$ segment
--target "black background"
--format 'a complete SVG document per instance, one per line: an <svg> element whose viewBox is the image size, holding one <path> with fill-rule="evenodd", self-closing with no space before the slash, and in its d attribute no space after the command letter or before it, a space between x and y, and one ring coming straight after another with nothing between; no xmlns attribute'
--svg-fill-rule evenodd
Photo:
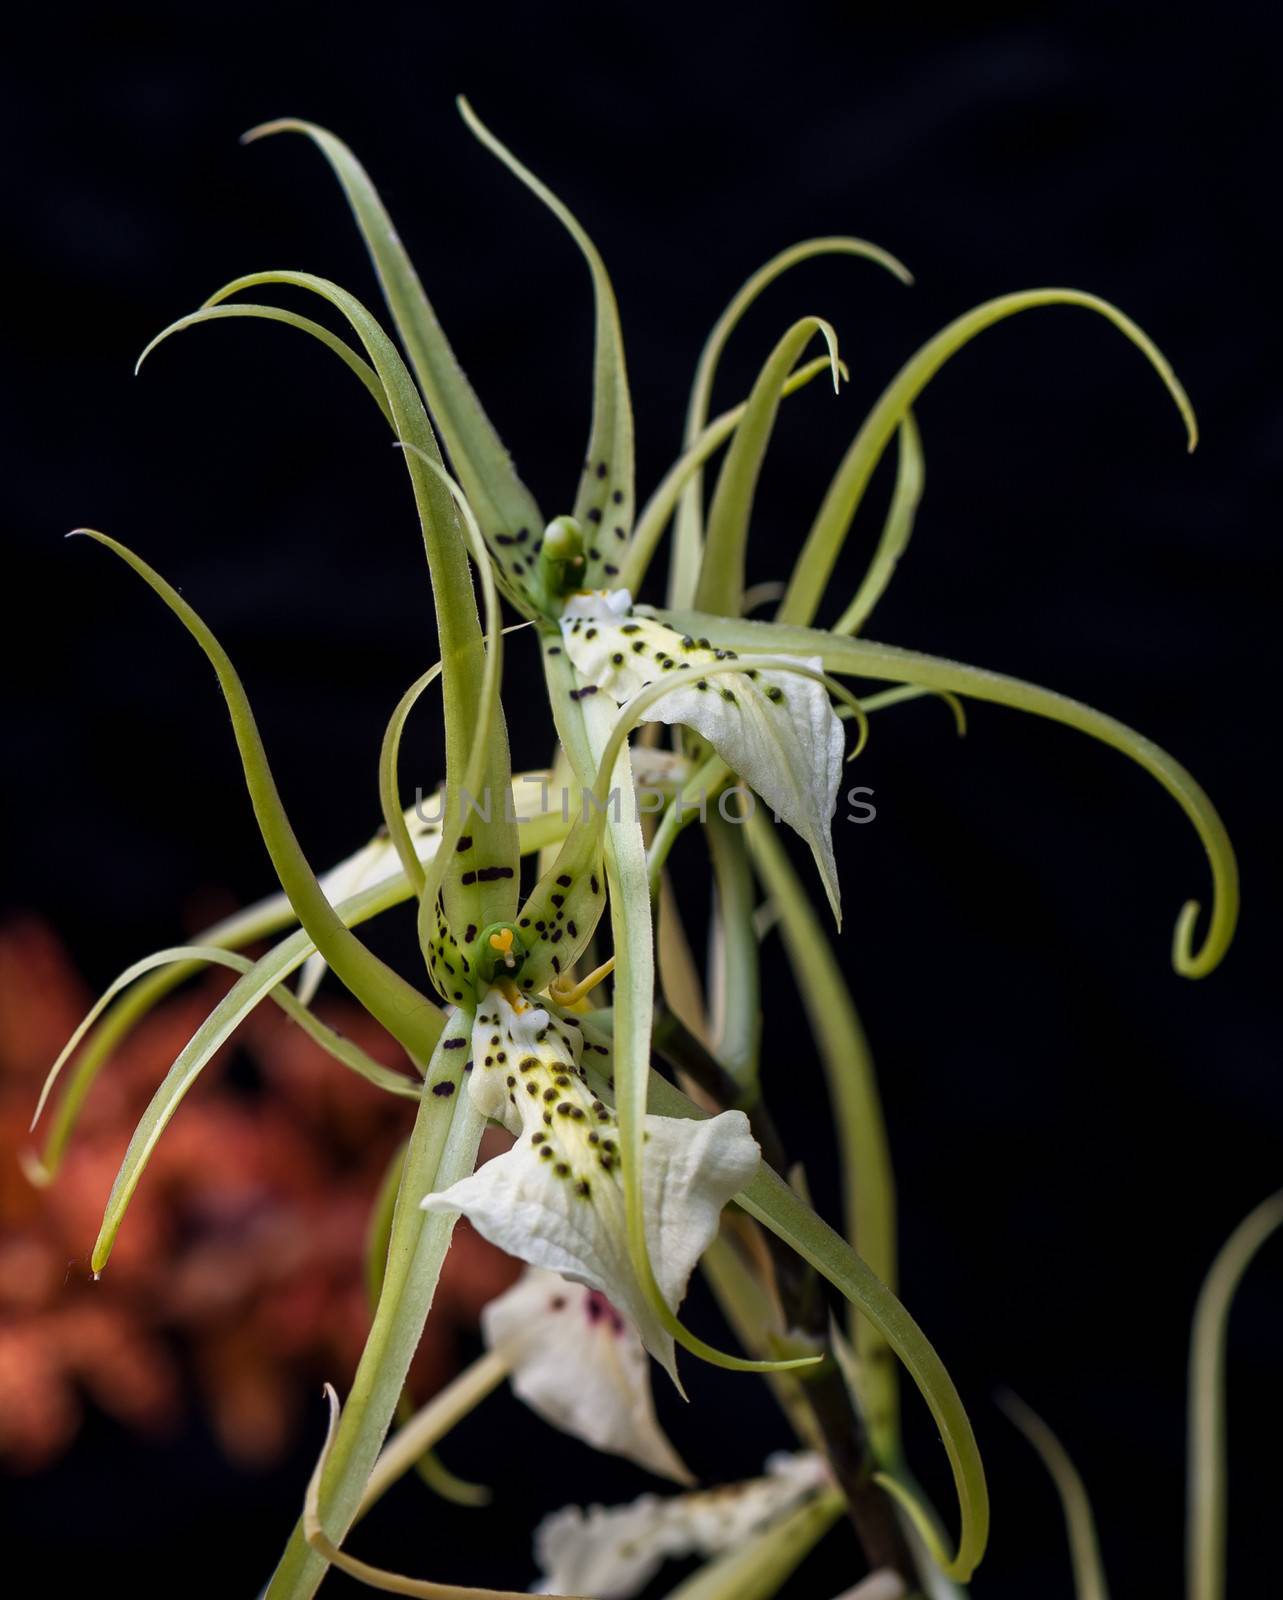
<svg viewBox="0 0 1283 1600"><path fill-rule="evenodd" d="M203 611L246 676L286 798L314 862L335 860L373 830L377 742L396 695L435 656L431 613L405 475L368 400L323 350L261 323L197 330L130 375L145 340L231 276L297 266L377 294L341 197L319 155L298 138L238 148L243 127L285 113L326 122L353 144L380 186L462 358L546 512L569 508L587 425L591 321L587 273L559 228L467 134L451 105L459 90L586 222L613 271L629 347L643 494L677 451L686 389L703 334L745 275L796 237L854 231L895 250L917 274L911 291L861 262L808 264L769 293L734 338L717 395L731 404L790 319L814 311L836 322L853 382L838 402L819 384L786 406L754 519L753 577L784 575L861 410L915 345L967 305L1015 287L1064 282L1106 295L1138 318L1171 357L1198 406L1205 442L1187 459L1176 413L1135 350L1086 312L1041 310L988 333L945 370L919 405L929 483L914 542L869 634L1046 682L1124 718L1185 760L1221 806L1245 872L1241 934L1221 972L1192 985L1169 970L1170 925L1184 898L1208 892L1199 847L1171 800L1120 757L1062 729L978 705L963 743L931 702L880 717L856 778L876 788L877 823L836 829L847 917L840 947L878 1056L903 1201L903 1295L948 1361L975 1420L991 1477L995 1529L978 1596L1069 1595L1067 1556L1051 1487L989 1401L1008 1382L1056 1425L1092 1488L1116 1592L1174 1592L1181 1566L1184 1359L1193 1296L1214 1251L1243 1213L1283 1180L1276 1002L1279 892L1272 690L1277 682L1277 37L1264 7L978 6L956 16L797 2L782 9L280 5L219 14L193 8L66 7L8 52L4 70L6 337L6 902L49 914L95 984L176 934L202 885L255 897L269 885L224 714L205 664L142 586L101 551L60 537L86 521L139 548ZM137 1594L206 1594L253 1594L294 1516L321 1422L280 1473L237 1479L201 1432L152 1452L97 1424L54 1475L6 1487L6 1558L39 1557L48 1593L128 1579ZM555 1438L503 1396L459 1436L452 1461L507 1491L473 1522L405 1488L368 1527L362 1550L425 1575L524 1586L529 1505L631 1497L641 1477ZM1233 1322L1231 1584L1245 1594L1265 1572L1278 1493L1278 1243L1248 1278ZM689 1370L695 1406L662 1403L680 1445L712 1479L745 1471L785 1437L757 1380ZM790 1032L796 1004L773 957L766 1058L781 1122L827 1208L837 1189L816 1078ZM547 752L530 640L509 653L514 758L535 765ZM840 1534L804 1570L791 1593L827 1597L859 1573ZM874 504L857 521L827 615L846 604L879 526ZM944 1503L948 1494L931 1428L911 1405L913 1457ZM408 752L411 782L438 776L430 710Z"/></svg>

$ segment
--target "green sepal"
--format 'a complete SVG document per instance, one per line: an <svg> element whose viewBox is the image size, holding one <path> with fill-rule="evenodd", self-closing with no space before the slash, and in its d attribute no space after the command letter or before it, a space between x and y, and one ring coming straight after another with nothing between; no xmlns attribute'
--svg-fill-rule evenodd
<svg viewBox="0 0 1283 1600"><path fill-rule="evenodd" d="M367 1302L372 1316L376 1310L385 1275L392 1221L405 1163L407 1144L403 1141L393 1154L381 1182L367 1229L364 1259ZM492 1493L484 1486L468 1483L449 1471L429 1446L416 1455L414 1467L417 1476L431 1492L454 1504L470 1507L488 1504ZM416 1415L408 1388L401 1396L397 1406L397 1422L403 1426ZM361 1510L365 1510L370 1499L369 1486Z"/></svg>
<svg viewBox="0 0 1283 1600"><path fill-rule="evenodd" d="M241 318L251 318L275 321L311 335L336 354L359 379L375 401L388 424L395 427L385 390L378 374L341 339L330 330L308 318L278 307L248 303L207 307L178 319L160 332L145 347L135 364L135 374L139 373L148 356L163 342L178 332L213 321Z"/></svg>
<svg viewBox="0 0 1283 1600"><path fill-rule="evenodd" d="M50 1115L48 1132L39 1155L27 1150L20 1157L29 1180L42 1187L56 1180L68 1144L86 1100L101 1071L124 1040L161 1001L204 964L193 960L154 968L118 995L94 1028L82 1040L77 1059ZM238 949L288 927L296 920L287 896L278 893L199 932L194 942L226 949ZM403 875L396 875L347 896L334 907L346 926L356 926L413 897L410 884ZM565 834L567 825L555 810L522 819L519 825L523 854L554 846ZM315 947L303 932L294 935L297 958L291 971L315 955Z"/></svg>
<svg viewBox="0 0 1283 1600"><path fill-rule="evenodd" d="M1194 827L1207 854L1213 880L1213 905L1203 944L1195 951L1193 937L1200 907L1196 901L1185 902L1173 934L1172 960L1176 972L1190 978L1207 976L1219 964L1233 938L1239 907L1238 869L1233 847L1222 821L1210 799L1187 770L1153 742L1113 718L1071 698L1020 679L893 646L839 636L823 630L742 619L730 619L688 612L655 612L661 621L685 633L700 632L719 646L748 654L767 652L820 657L827 672L908 684L1011 706L1072 727L1127 755L1158 781L1177 802Z"/></svg>
<svg viewBox="0 0 1283 1600"><path fill-rule="evenodd" d="M925 464L920 434L912 411L906 411L898 430L898 456L896 480L881 535L868 569L852 601L834 626L833 632L853 635L858 633L890 582L913 533L917 510L925 488Z"/></svg>
<svg viewBox="0 0 1283 1600"><path fill-rule="evenodd" d="M206 1064L252 1010L305 961L314 947L306 931L302 928L278 944L243 974L210 1014L176 1058L136 1126L109 1195L99 1233L91 1255L91 1269L97 1274L104 1269L130 1202L159 1139Z"/></svg>
<svg viewBox="0 0 1283 1600"><path fill-rule="evenodd" d="M795 362L818 332L828 345L835 394L839 387L837 336L829 323L814 316L797 321L777 343L755 382L719 474L711 505L695 601L697 609L728 615L739 615L742 608L746 551L750 517L758 480L784 389Z"/></svg>
<svg viewBox="0 0 1283 1600"><path fill-rule="evenodd" d="M207 625L177 591L136 554L101 533L86 529L77 530L116 554L144 580L192 635L213 667L229 711L255 816L278 878L308 936L341 980L420 1066L428 1060L439 1037L442 1023L439 1009L372 953L344 924L327 899L298 842L281 801L245 691L227 655Z"/></svg>
<svg viewBox="0 0 1283 1600"><path fill-rule="evenodd" d="M420 891L419 927L421 943L436 985L452 1003L476 993L463 947L469 943L477 926L510 920L518 900L520 855L515 817L511 810L512 778L506 728L499 696L504 633L496 586L475 516L460 488L435 458L423 457L423 464L446 485L458 506L477 566L485 603L486 633L484 655L472 658L473 675L480 666L480 681L465 673L463 678L473 716L462 786L458 785L459 768L447 769L447 807L452 797L457 810L445 817L440 848L425 875ZM450 944L458 949L458 962L451 958Z"/></svg>
<svg viewBox="0 0 1283 1600"><path fill-rule="evenodd" d="M451 1011L427 1070L419 1109L410 1137L391 1222L385 1272L377 1307L336 1435L331 1439L324 1470L314 1484L315 1507L332 1536L340 1544L355 1518L403 1389L410 1363L418 1347L457 1218L454 1213L425 1212L420 1202L429 1191L446 1189L473 1170L485 1121L462 1086L472 1023L470 1011ZM264 1600L309 1600L325 1577L327 1557L311 1546L300 1519L264 1596Z"/></svg>
<svg viewBox="0 0 1283 1600"><path fill-rule="evenodd" d="M1082 307L1101 314L1142 351L1168 390L1185 424L1190 451L1197 443L1197 426L1190 401L1167 359L1137 324L1106 300L1076 290L1053 288L1017 292L986 302L956 319L914 354L892 380L866 418L830 484L795 567L777 617L781 623L809 624L816 614L835 563L867 484L887 444L924 388L946 362L980 332L1014 314L1040 306L1065 305Z"/></svg>
<svg viewBox="0 0 1283 1600"><path fill-rule="evenodd" d="M350 149L330 131L300 119L282 119L261 125L244 135L245 143L279 132L299 132L309 137L323 153L344 190L374 264L384 295L420 386L447 447L454 469L481 521L489 545L497 560L510 559L516 537L524 531L526 547L535 541L545 521L458 362L388 214L370 178ZM509 543L496 544L501 534Z"/></svg>
<svg viewBox="0 0 1283 1600"><path fill-rule="evenodd" d="M616 585L637 594L664 531L684 490L698 475L703 465L725 441L739 424L747 409L747 399L719 416L705 428L670 468L643 506L636 522L625 562ZM821 374L832 370L831 359L826 355L803 364L789 375L781 391L782 398L795 393ZM838 363L843 380L849 376L844 363Z"/></svg>
<svg viewBox="0 0 1283 1600"><path fill-rule="evenodd" d="M465 97L459 97L458 106L471 131L520 181L550 209L574 239L591 270L596 312L596 325L592 420L588 448L574 505L574 518L588 537L583 587L610 587L622 566L634 512L634 449L633 422L619 314L611 282L595 245L569 209L482 124Z"/></svg>
<svg viewBox="0 0 1283 1600"><path fill-rule="evenodd" d="M713 327L699 358L688 405L684 442L688 452L706 430L716 369L727 341L747 310L770 284L794 266L821 255L844 254L874 261L908 285L913 276L893 255L868 241L850 236L828 236L803 241L778 253L760 268L741 286ZM702 560L703 518L701 477L697 467L683 493L676 523L668 596L670 606L687 606L693 603Z"/></svg>
<svg viewBox="0 0 1283 1600"><path fill-rule="evenodd" d="M460 786L470 768L477 729L486 728L488 740L503 739L502 765L506 765L506 740L499 712L482 707L494 670L486 659L468 562L465 529L477 544L479 574L486 592L488 613L493 613L493 574L469 522L470 512L445 470L422 400L397 352L370 312L350 293L327 280L298 272L270 272L244 276L221 288L206 304L216 304L241 291L264 283L289 285L315 294L331 303L354 328L384 388L416 498L434 598L442 662L446 733L447 825L464 809ZM475 893L456 904L456 887L463 884L466 868L456 873L443 863L446 911L454 922L495 920L511 914L515 904L515 885L502 879L474 877ZM478 788L487 774L480 770L475 778Z"/></svg>

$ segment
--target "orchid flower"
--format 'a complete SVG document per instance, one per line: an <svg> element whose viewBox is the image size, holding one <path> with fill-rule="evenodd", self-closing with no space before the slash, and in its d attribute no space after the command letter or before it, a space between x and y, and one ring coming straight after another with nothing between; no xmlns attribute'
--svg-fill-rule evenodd
<svg viewBox="0 0 1283 1600"><path fill-rule="evenodd" d="M597 1291L627 1316L647 1347L677 1381L674 1342L637 1279L628 1247L621 1176L622 1155L616 1115L588 1085L581 1026L576 1018L495 988L481 1001L474 1026L468 1088L480 1110L518 1136L513 1147L449 1189L426 1196L425 1209L462 1211L485 1238L523 1259ZM694 1267L715 1234L722 1209L754 1176L761 1156L742 1112L729 1111L700 1122L654 1115L646 1117L645 1197L648 1238L665 1301L675 1313Z"/></svg>
<svg viewBox="0 0 1283 1600"><path fill-rule="evenodd" d="M709 419L719 356L747 307L789 268L823 253L863 257L909 281L897 260L859 238L813 239L780 254L749 279L714 329L696 372L681 454L637 514L632 415L618 306L601 256L576 218L460 101L469 128L561 221L589 266L597 311L592 424L570 510L545 518L468 383L372 182L346 145L322 128L286 119L250 133L304 132L327 157L356 215L409 363L360 299L307 272L260 272L236 279L157 337L242 316L282 325L323 342L364 386L387 422L407 474L425 551L441 659L406 690L387 724L377 774L385 837L321 879L313 872L276 786L244 687L213 633L185 599L131 550L93 533L151 587L209 658L228 708L249 794L283 897L129 969L104 999L36 1176L50 1180L84 1094L113 1045L161 991L204 961L233 966L238 979L173 1065L136 1132L108 1200L92 1264L101 1272L155 1143L210 1057L254 1006L271 997L344 1064L416 1107L391 1199L370 1334L346 1404L332 1395L331 1430L267 1600L307 1600L332 1563L377 1587L444 1600L478 1593L380 1572L342 1548L374 1490L400 1473L441 1425L508 1373L518 1393L557 1426L679 1481L688 1474L655 1421L646 1351L676 1379L676 1345L727 1368L766 1375L799 1433L827 1453L776 1461L750 1486L554 1517L538 1539L547 1581L608 1595L632 1593L669 1554L710 1557L691 1594L767 1597L846 1503L875 1570L865 1594L967 1582L988 1537L988 1489L967 1411L935 1349L897 1298L893 1183L871 1059L828 934L761 814L740 831L707 819L713 875L713 1022L700 1016L699 976L685 983L687 1023L657 978L655 912L689 783L754 793L810 847L835 918L840 902L831 828L849 714L864 745L870 713L927 693L968 696L1048 716L1114 746L1154 775L1185 810L1209 855L1214 898L1201 945L1193 901L1178 919L1173 964L1186 977L1211 972L1231 940L1238 906L1235 857L1212 803L1180 764L1110 716L1018 679L856 638L908 547L925 476L915 408L932 376L978 332L1026 308L1064 303L1102 315L1144 353L1197 438L1190 401L1157 346L1116 307L1075 290L1032 290L991 301L958 318L907 361L859 428L810 525L772 621L750 620L745 557L759 472L783 401L827 370L837 391L844 373L831 324L808 315L784 331L743 402ZM845 1239L812 1210L767 1112L772 1064L758 1060L759 927L777 920L830 1088L847 1191ZM383 1450L458 1215L532 1269L486 1316L490 1353L422 1428L410 1424ZM502 699L505 601L537 639L558 747L553 767L583 804L578 817L518 819ZM953 1546L907 1470L899 1431L896 1358L925 1399L949 1459L960 1517ZM890 509L865 579L830 628L814 626L865 489L893 439L900 458ZM405 809L398 773L401 734L420 697L441 686L446 774L436 823ZM307 1007L327 968L400 1043L414 1073L390 1073L332 1038ZM414 900L427 989L386 965L352 929L403 899ZM665 811L648 839L628 739L645 722L673 726L674 752L657 753ZM696 1338L677 1315L699 1262L748 1355L730 1355ZM341 320L354 343L300 313L240 298L260 288L303 292ZM634 603L668 525L675 524L665 607ZM657 925L670 976L691 958L671 894ZM854 1355L830 1323L821 1278L850 1304ZM515 1136L511 1149L475 1166L487 1122ZM238 946L299 924L255 962ZM608 916L611 954L578 976ZM725 452L705 514L702 474L722 446ZM539 851L541 870L523 894L522 855ZM610 981L609 1004L590 1013L586 997ZM839 678L891 686L858 696Z"/></svg>

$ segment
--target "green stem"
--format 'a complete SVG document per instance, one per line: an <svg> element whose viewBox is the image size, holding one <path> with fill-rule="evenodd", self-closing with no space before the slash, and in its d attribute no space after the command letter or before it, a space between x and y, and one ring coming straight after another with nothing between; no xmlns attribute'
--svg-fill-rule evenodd
<svg viewBox="0 0 1283 1600"><path fill-rule="evenodd" d="M832 941L820 923L778 837L761 812L748 820L748 845L764 889L776 905L786 950L819 1051L833 1111L843 1179L845 1230L849 1241L886 1286L895 1291L897 1278L896 1190L884 1119L871 1053L833 951ZM897 1364L884 1338L868 1320L852 1311L849 1322L860 1365L864 1419L878 1462L893 1465L900 1457Z"/></svg>
<svg viewBox="0 0 1283 1600"><path fill-rule="evenodd" d="M717 1057L726 1071L747 1091L757 1085L761 1027L759 945L753 924L754 890L752 871L740 833L740 823L727 821L720 813L709 816L706 827L716 895L718 938L714 979L714 1031Z"/></svg>
<svg viewBox="0 0 1283 1600"><path fill-rule="evenodd" d="M824 1356L822 1362L799 1373L796 1392L811 1414L836 1479L846 1498L853 1523L871 1567L890 1567L910 1579L914 1567L893 1504L873 1477L876 1466L893 1463L894 1458L877 1455L865 1419L859 1414L831 1346L828 1308L815 1270L789 1246L768 1232L764 1240L772 1259L786 1330L774 1349ZM756 1094L748 1104L740 1099L738 1087L685 1027L661 1004L656 1011L653 1040L656 1051L687 1074L722 1108L742 1104L766 1165L779 1171L789 1170L786 1151L764 1104ZM890 1366L895 1359L885 1339L871 1329L870 1345L877 1341L879 1367ZM895 1390L892 1370L890 1422L895 1422ZM880 1397L881 1415L887 1418L886 1401ZM857 1328L867 1320L856 1316Z"/></svg>
<svg viewBox="0 0 1283 1600"><path fill-rule="evenodd" d="M647 869L652 899L657 901L661 874L677 837L701 813L707 818L707 805L714 793L730 775L729 769L717 754L712 754L692 775L688 783L679 787L663 813L647 854ZM695 797L695 804L684 799L687 791Z"/></svg>
<svg viewBox="0 0 1283 1600"><path fill-rule="evenodd" d="M999 1406L1036 1451L1052 1479L1061 1502L1070 1549L1076 1600L1109 1600L1109 1592L1091 1506L1084 1482L1060 1440L1044 1420L1013 1393L1004 1391L995 1397Z"/></svg>
<svg viewBox="0 0 1283 1600"><path fill-rule="evenodd" d="M491 1350L477 1359L403 1424L379 1456L368 1481L357 1512L357 1519L363 1516L394 1483L415 1465L432 1446L484 1400L508 1376L509 1366L502 1356Z"/></svg>
<svg viewBox="0 0 1283 1600"><path fill-rule="evenodd" d="M1218 1254L1200 1290L1193 1323L1189 1367L1187 1525L1187 1580L1189 1600L1223 1600L1225 1590L1226 1492L1225 1345L1230 1308L1240 1280L1257 1251L1276 1228L1283 1224L1283 1192L1263 1201L1239 1225Z"/></svg>
<svg viewBox="0 0 1283 1600"><path fill-rule="evenodd" d="M320 1512L329 1536L340 1544L356 1515L394 1413L431 1304L457 1214L423 1211L420 1202L429 1191L444 1188L472 1172L484 1122L467 1093L460 1093L471 1018L458 1012L451 1014L441 1042L432 1057L416 1121L409 1140L390 1233L386 1271L374 1317L320 1486ZM315 1593L327 1570L327 1559L309 1546L299 1521L263 1600L305 1600Z"/></svg>

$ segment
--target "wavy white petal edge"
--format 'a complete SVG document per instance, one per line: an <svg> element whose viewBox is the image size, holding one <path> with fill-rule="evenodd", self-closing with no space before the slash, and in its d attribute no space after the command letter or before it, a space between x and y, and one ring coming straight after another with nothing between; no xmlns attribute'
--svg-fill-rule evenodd
<svg viewBox="0 0 1283 1600"><path fill-rule="evenodd" d="M727 764L780 818L794 828L811 848L835 912L839 909L839 893L831 827L841 775L845 733L822 683L801 674L751 667L701 677L699 668L735 659L734 652L712 647L707 640L680 634L653 618L634 612L628 590L597 591L571 595L559 619L565 649L581 681L623 705L650 684L668 677L676 686L643 712L640 720L687 726L707 740ZM819 672L822 662L817 658L798 658L797 665Z"/></svg>
<svg viewBox="0 0 1283 1600"><path fill-rule="evenodd" d="M779 1454L769 1457L763 1477L718 1488L664 1498L648 1493L622 1506L568 1506L544 1519L535 1531L535 1555L542 1574L536 1592L592 1594L598 1600L628 1600L648 1583L665 1561L696 1555L709 1559L735 1547L826 1487L831 1481L825 1461L816 1454Z"/></svg>
<svg viewBox="0 0 1283 1600"><path fill-rule="evenodd" d="M617 1123L613 1111L592 1093L580 1060L585 1044L576 1018L494 987L479 1002L466 1081L478 1109L517 1136L514 1146L447 1190L424 1197L425 1210L458 1210L488 1240L519 1259L603 1294L635 1328L643 1344L677 1382L674 1342L636 1278L628 1248ZM722 1208L756 1173L761 1154L742 1112L728 1111L704 1120L645 1117L644 1219L650 1255L659 1289L674 1313L684 1297L692 1270L716 1233Z"/></svg>

